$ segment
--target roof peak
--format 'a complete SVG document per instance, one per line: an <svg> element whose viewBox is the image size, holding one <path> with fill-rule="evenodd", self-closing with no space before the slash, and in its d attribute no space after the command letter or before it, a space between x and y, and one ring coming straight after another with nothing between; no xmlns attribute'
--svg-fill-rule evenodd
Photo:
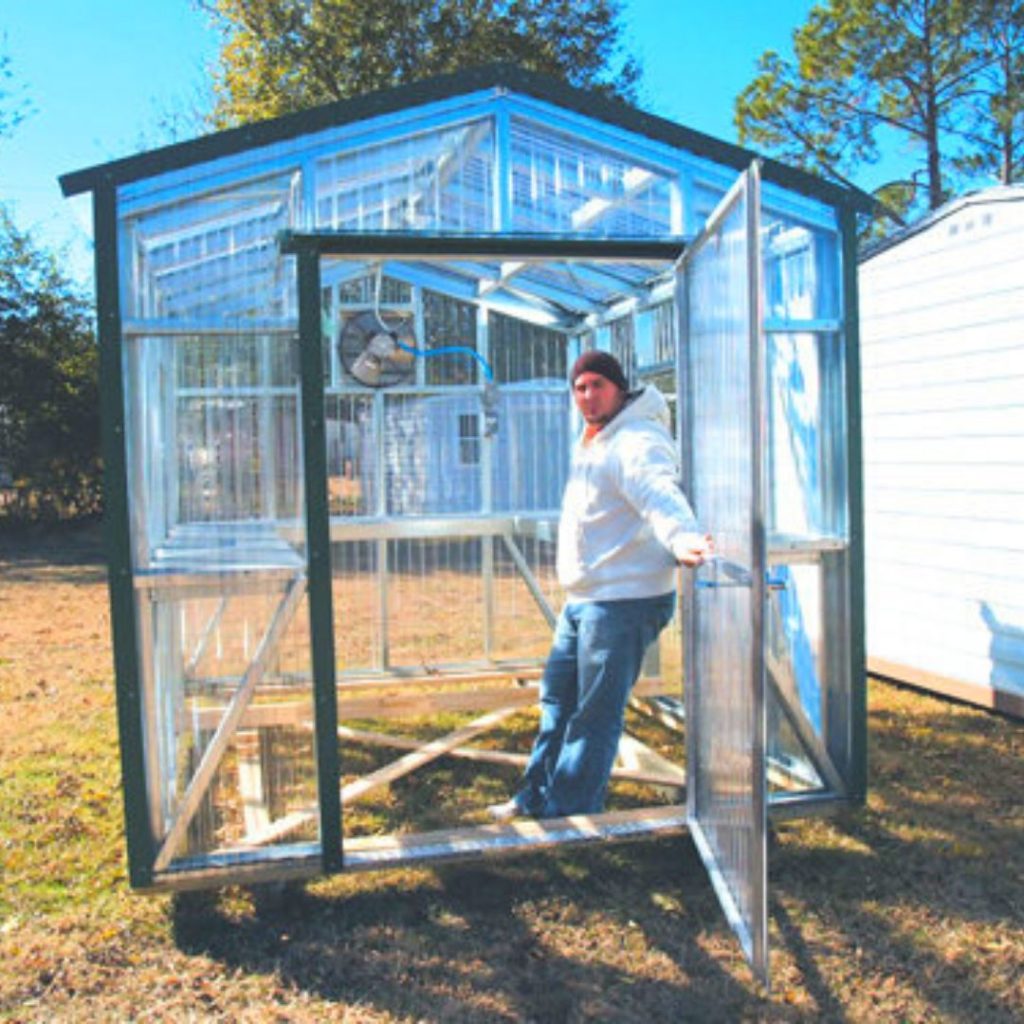
<svg viewBox="0 0 1024 1024"><path fill-rule="evenodd" d="M389 114L491 89L522 94L698 155L740 171L758 156L754 152L643 111L623 100L506 62L495 62L407 83L242 126L229 128L62 175L59 180L65 196L121 185L264 146ZM852 204L866 211L874 201L865 194L769 159L763 160L764 177L794 191L835 204Z"/></svg>

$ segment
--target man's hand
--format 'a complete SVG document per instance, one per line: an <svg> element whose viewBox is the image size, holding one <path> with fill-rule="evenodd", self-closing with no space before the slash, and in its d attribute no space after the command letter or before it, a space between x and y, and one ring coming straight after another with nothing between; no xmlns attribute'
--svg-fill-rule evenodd
<svg viewBox="0 0 1024 1024"><path fill-rule="evenodd" d="M715 553L714 541L710 534L688 534L677 559L680 564L690 568L696 568L702 564Z"/></svg>

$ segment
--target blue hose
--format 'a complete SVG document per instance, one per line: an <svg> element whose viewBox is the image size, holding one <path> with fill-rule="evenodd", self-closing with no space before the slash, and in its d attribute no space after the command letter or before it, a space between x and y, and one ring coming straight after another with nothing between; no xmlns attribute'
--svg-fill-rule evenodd
<svg viewBox="0 0 1024 1024"><path fill-rule="evenodd" d="M494 374L489 364L478 352L467 346L446 346L429 350L422 349L407 345L400 340L393 332L389 332L398 348L405 352L421 358L428 358L442 355L461 354L473 357L481 366L488 381L494 381Z"/></svg>

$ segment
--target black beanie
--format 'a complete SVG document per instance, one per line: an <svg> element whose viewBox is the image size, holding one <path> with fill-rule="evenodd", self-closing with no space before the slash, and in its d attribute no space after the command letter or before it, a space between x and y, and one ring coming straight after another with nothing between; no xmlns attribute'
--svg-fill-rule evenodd
<svg viewBox="0 0 1024 1024"><path fill-rule="evenodd" d="M597 350L590 350L581 354L572 367L570 378L570 382L573 386L576 380L582 373L592 372L604 377L624 391L628 391L628 383L620 363L613 355L605 351Z"/></svg>

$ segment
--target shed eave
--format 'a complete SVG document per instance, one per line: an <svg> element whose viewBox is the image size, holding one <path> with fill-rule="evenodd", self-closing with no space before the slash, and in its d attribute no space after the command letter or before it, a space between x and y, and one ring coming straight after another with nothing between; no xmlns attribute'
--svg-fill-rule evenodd
<svg viewBox="0 0 1024 1024"><path fill-rule="evenodd" d="M886 238L866 245L859 256L858 263L863 264L911 238L931 228L942 221L967 207L995 203L1024 201L1024 185L1000 185L968 192L949 201Z"/></svg>

